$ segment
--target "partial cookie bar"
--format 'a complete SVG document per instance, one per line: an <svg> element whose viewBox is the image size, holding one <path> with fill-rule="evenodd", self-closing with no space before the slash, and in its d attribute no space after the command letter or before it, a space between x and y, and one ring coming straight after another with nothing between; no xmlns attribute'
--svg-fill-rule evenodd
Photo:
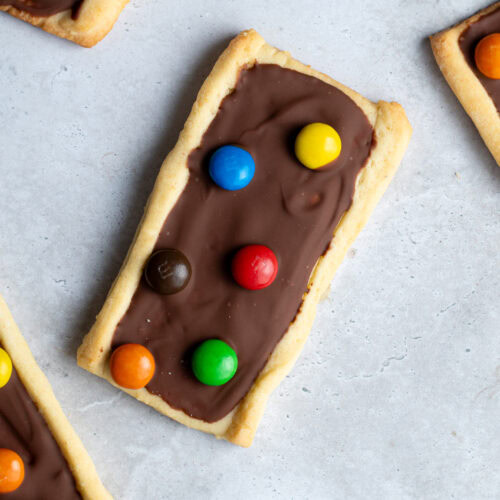
<svg viewBox="0 0 500 500"><path fill-rule="evenodd" d="M179 422L245 447L251 444L269 395L293 366L310 331L318 303L345 254L393 177L410 139L411 128L402 107L396 103L372 103L354 91L270 46L252 29L237 36L222 55L204 83L178 141L161 168L141 224L121 270L96 321L78 351L78 365L118 386L110 371L110 359L122 345L147 347L157 364L153 377L143 388L121 389ZM322 170L312 171L299 164L289 144L301 126L320 121L334 126L343 141L339 158ZM263 290L245 290L228 275L227 261L238 248L253 243L269 246L276 254L280 269L273 283ZM215 185L207 172L207 163L214 148L237 144L255 159L255 175L245 188L229 192ZM156 293L151 277L142 274L152 252L175 248L188 259L193 273L186 287L168 295ZM233 378L218 387L199 382L203 377L193 375L198 344L210 339L221 340L236 352L239 365ZM186 268L181 257L175 263Z"/></svg>
<svg viewBox="0 0 500 500"><path fill-rule="evenodd" d="M65 38L85 47L92 47L104 38L112 28L126 4L130 0L38 0L34 2L26 0L0 0L0 9L12 15L61 38Z"/></svg>
<svg viewBox="0 0 500 500"><path fill-rule="evenodd" d="M64 415L47 379L38 366L11 315L4 300L0 296L0 380L0 455L17 453L24 465L24 478L19 486L13 485L16 489L7 494L6 498L12 499L33 500L41 498L104 500L111 499L111 495L106 491L97 474L94 466L80 440ZM5 474L5 460L0 462L0 498L7 489ZM11 361L12 372L8 369Z"/></svg>
<svg viewBox="0 0 500 500"><path fill-rule="evenodd" d="M477 69L474 57L474 51L479 41L491 33L500 33L500 1L495 3L455 26L430 37L431 45L436 60L445 78L467 113L474 123L498 165L500 165L500 79L488 78Z"/></svg>

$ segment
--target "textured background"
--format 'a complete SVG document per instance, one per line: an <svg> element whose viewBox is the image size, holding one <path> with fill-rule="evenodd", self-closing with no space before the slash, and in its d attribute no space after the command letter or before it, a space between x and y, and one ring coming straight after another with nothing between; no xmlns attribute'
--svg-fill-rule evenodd
<svg viewBox="0 0 500 500"><path fill-rule="evenodd" d="M0 288L65 411L92 456L105 484L118 499L310 498L363 499L499 498L500 353L499 316L500 171L437 69L426 36L485 7L486 1L376 0L255 1L193 0L188 2L135 0L126 8L111 34L93 50L82 49L5 15L0 15ZM266 39L372 99L397 100L403 104L416 131L399 173L337 274L328 299L322 303L310 339L295 368L272 397L252 448L246 451L174 423L75 366L75 352L85 332L89 329L121 264L164 156L173 146L198 89L222 49L238 30L255 27Z"/></svg>

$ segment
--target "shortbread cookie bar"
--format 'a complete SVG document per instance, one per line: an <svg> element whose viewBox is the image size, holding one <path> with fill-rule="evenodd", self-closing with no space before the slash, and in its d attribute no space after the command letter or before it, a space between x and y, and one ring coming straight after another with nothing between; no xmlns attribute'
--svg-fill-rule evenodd
<svg viewBox="0 0 500 500"><path fill-rule="evenodd" d="M220 57L200 91L177 144L165 160L128 255L94 326L78 351L78 364L179 422L243 446L250 446L268 397L293 366L310 331L317 305L347 250L391 180L407 146L412 131L402 107L397 103L373 102L267 44L261 36L251 29L238 35Z"/></svg>
<svg viewBox="0 0 500 500"><path fill-rule="evenodd" d="M50 499L66 500L83 498L91 500L112 499L98 478L93 464L77 435L71 427L53 393L48 381L38 366L11 315L4 301L0 296L0 498L25 500Z"/></svg>
<svg viewBox="0 0 500 500"><path fill-rule="evenodd" d="M467 113L471 118L498 165L500 165L500 2L497 2L455 26L432 36L431 41L432 49L437 62L445 78Z"/></svg>
<svg viewBox="0 0 500 500"><path fill-rule="evenodd" d="M106 36L113 26L119 15L129 0L0 0L0 9L5 11L14 16L57 36L68 39L85 47L92 47Z"/></svg>

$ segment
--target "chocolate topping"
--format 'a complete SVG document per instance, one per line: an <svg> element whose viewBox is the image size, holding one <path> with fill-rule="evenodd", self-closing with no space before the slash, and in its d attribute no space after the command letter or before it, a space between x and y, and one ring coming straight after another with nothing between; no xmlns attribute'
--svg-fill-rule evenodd
<svg viewBox="0 0 500 500"><path fill-rule="evenodd" d="M48 16L67 10L71 9L73 18L77 17L79 9L84 0L0 0L0 6L11 6L23 11L27 12L35 16L44 17Z"/></svg>
<svg viewBox="0 0 500 500"><path fill-rule="evenodd" d="M242 70L234 91L224 99L217 114L203 137L201 146L190 153L188 163L190 174L187 186L166 220L156 243L156 248L174 247L180 249L191 262L193 274L188 286L179 294L164 296L153 292L143 281L139 284L128 310L118 325L113 338L113 346L131 342L144 344L154 355L158 369L147 388L151 393L159 395L173 407L207 422L216 421L228 414L246 394L300 308L310 275L318 258L328 249L335 227L351 203L356 177L368 158L374 139L373 129L362 110L343 92L315 78L274 65L256 65L252 69ZM252 242L267 245L276 253L279 263L279 274L270 287L256 291L244 290L231 277L230 262L235 250ZM235 349L239 360L238 371L232 380L220 387L205 386L197 381L190 369L190 353L201 341L218 337ZM303 167L294 156L293 147L295 136L304 125L318 121L332 125L341 135L343 147L340 156L330 165L315 171ZM208 175L208 161L212 152L223 144L239 144L251 153L256 163L255 176L248 186L238 191L228 192L215 185Z"/></svg>
<svg viewBox="0 0 500 500"><path fill-rule="evenodd" d="M499 113L500 113L500 80L496 80L488 78L477 69L474 56L474 52L477 44L481 39L490 34L495 33L500 33L500 7L491 13L483 16L477 21L464 30L459 39L459 44L465 58L477 77L491 97Z"/></svg>
<svg viewBox="0 0 500 500"><path fill-rule="evenodd" d="M0 494L2 500L59 500L81 499L68 465L43 418L38 411L19 378L14 368L8 384L0 389L0 448L8 448L19 454L24 462L25 470L25 478L20 487L12 493Z"/></svg>
<svg viewBox="0 0 500 500"><path fill-rule="evenodd" d="M154 252L149 259L146 265L144 273L144 277L149 286L158 293L167 295L177 293L184 289L187 285L191 276L191 267L187 258L179 250L173 249L165 249Z"/></svg>

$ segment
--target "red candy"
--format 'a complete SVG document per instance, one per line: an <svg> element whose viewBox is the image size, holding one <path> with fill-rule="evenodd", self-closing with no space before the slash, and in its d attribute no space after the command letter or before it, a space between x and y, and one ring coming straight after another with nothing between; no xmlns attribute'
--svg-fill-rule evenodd
<svg viewBox="0 0 500 500"><path fill-rule="evenodd" d="M232 261L232 273L235 280L241 287L251 290L256 290L264 288L270 285L274 280L278 271L278 264L277 259L273 251L264 245L249 245L242 248L237 252Z"/></svg>

